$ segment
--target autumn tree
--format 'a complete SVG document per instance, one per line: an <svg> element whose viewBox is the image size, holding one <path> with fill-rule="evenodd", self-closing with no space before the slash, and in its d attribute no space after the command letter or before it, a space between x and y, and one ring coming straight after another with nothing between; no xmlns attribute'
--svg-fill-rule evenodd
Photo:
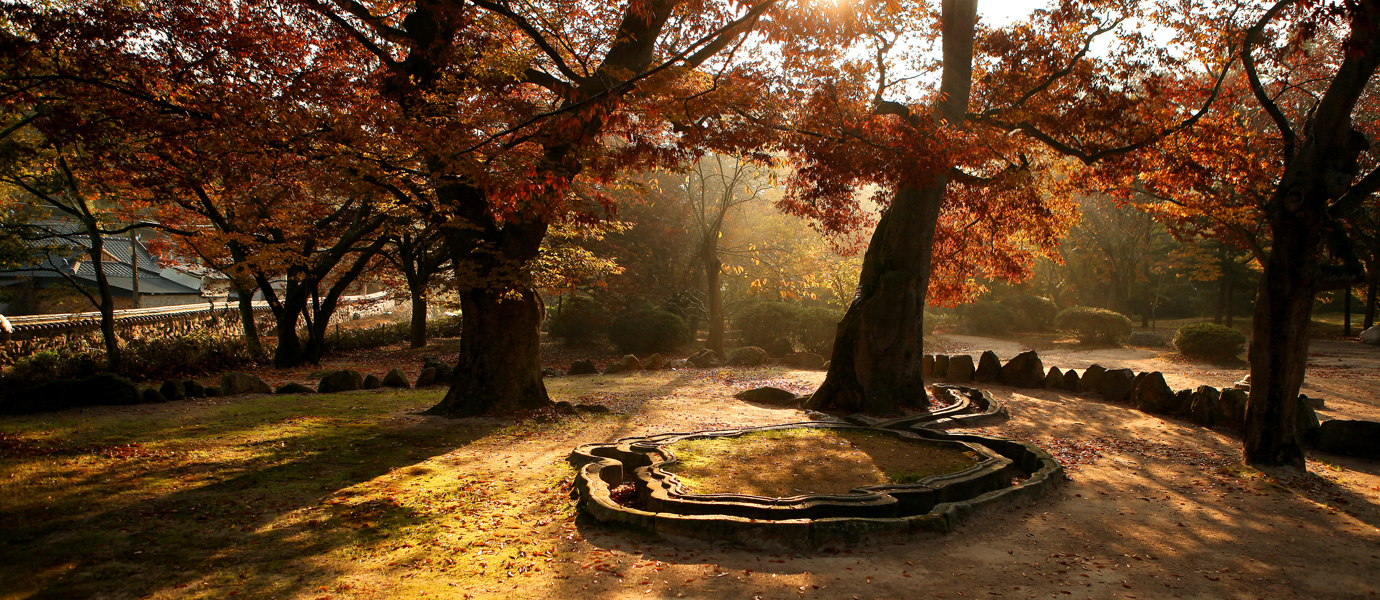
<svg viewBox="0 0 1380 600"><path fill-rule="evenodd" d="M839 327L829 374L810 402L811 407L886 413L925 397L920 367L924 307L928 301L950 302L976 294L974 272L988 272L996 278L1024 278L1038 256L1049 254L1069 221L1068 193L1058 193L1058 182L1038 175L1066 156L1088 164L1141 148L1199 118L1217 80L1180 95L1175 102L1141 102L1166 93L1162 72L1188 68L1167 53L1145 51L1143 34L1127 26L1128 19L1149 17L1135 3L1061 4L1017 26L994 30L978 27L972 0L943 1L938 16L925 3L892 3L849 13L857 37L875 59L866 65L846 53L829 58L840 68L798 102L787 143L803 163L786 207L818 219L825 228L847 229L859 211L853 191L861 182L881 186L880 204L885 209L866 253L856 298ZM892 72L891 52L908 32L923 39L928 31L940 38L942 76L930 96L906 98L903 79ZM1093 42L1105 35L1112 36L1115 50L1104 58L1090 55ZM940 26L926 30L916 25L937 16ZM913 57L922 68L935 62Z"/></svg>
<svg viewBox="0 0 1380 600"><path fill-rule="evenodd" d="M713 80L696 70L713 63L721 76L736 71L720 54L742 42L776 0L731 4L705 1L633 0L617 4L554 0L519 4L496 0L425 0L403 3L344 0L299 0L338 26L373 56L376 114L388 121L380 126L413 146L404 151L383 155L376 183L401 202L436 206L428 218L457 225L444 229L462 308L462 333L455 380L449 393L430 413L461 416L549 405L541 378L537 343L542 307L531 281L530 268L552 223L596 217L578 201L590 182L611 179L624 169L671 164L679 155L669 143L671 121L683 119L685 110L715 100Z"/></svg>

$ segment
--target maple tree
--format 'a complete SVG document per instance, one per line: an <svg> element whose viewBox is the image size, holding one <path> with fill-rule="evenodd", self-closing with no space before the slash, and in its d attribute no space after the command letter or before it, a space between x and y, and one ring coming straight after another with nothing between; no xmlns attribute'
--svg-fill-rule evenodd
<svg viewBox="0 0 1380 600"><path fill-rule="evenodd" d="M1303 466L1303 450L1295 428L1299 409L1297 400L1306 365L1309 329L1315 297L1319 292L1348 288L1364 280L1365 271L1347 232L1347 219L1380 188L1380 170L1373 170L1376 159L1366 141L1380 131L1371 115L1377 98L1368 87L1380 62L1380 8L1369 2L1315 2L1284 0L1239 11L1205 12L1210 30L1242 32L1239 53L1240 75L1223 96L1222 111L1163 152L1151 153L1139 169L1153 188L1172 208L1211 219L1250 249L1263 268L1263 277L1257 293L1250 350L1252 387L1247 412L1245 455L1247 464ZM1260 222L1265 227L1255 233L1241 230L1242 224Z"/></svg>
<svg viewBox="0 0 1380 600"><path fill-rule="evenodd" d="M828 377L810 401L810 407L887 413L925 398L920 368L926 303L951 304L981 292L980 279L1015 279L1027 276L1038 256L1050 256L1073 214L1068 186L1050 175L1066 156L1090 164L1140 149L1201 117L1220 77L1183 89L1169 102L1165 72L1189 71L1187 64L1168 53L1149 50L1143 34L1126 24L1136 18L1158 18L1134 3L1060 4L1010 28L990 29L977 25L975 2L949 0L936 10L924 1L867 5L846 13L837 26L855 42L828 51L803 49L786 67L818 70L821 63L834 68L798 99L783 143L801 163L783 207L818 220L822 228L846 232L866 220L853 190L860 184L878 185L877 204L884 209L865 256L857 295L840 325ZM925 97L905 96L906 81L889 71L893 63L909 60L922 71L942 67L938 88ZM941 58L889 55L907 34L941 46ZM1108 56L1091 56L1091 45L1106 34L1115 39ZM938 18L938 26L926 29L918 24Z"/></svg>
<svg viewBox="0 0 1380 600"><path fill-rule="evenodd" d="M517 4L500 0L389 2L302 0L371 53L376 95L369 101L398 144L373 156L381 166L371 179L400 202L421 209L427 218L456 225L444 229L462 311L462 334L455 381L446 397L430 412L459 416L543 406L550 402L541 380L537 346L542 309L531 279L531 266L552 223L598 218L600 199L590 185L632 168L669 165L680 156L671 139L671 120L683 120L685 111L716 100L713 80L696 69L714 63L721 74L734 71L731 63L716 58L754 29L775 0L736 4L702 1L640 0L611 4L564 1Z"/></svg>

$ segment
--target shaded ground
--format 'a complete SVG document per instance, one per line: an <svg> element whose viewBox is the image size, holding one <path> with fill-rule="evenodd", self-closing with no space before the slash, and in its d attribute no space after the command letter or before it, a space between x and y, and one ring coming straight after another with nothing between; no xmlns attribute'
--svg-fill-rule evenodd
<svg viewBox="0 0 1380 600"><path fill-rule="evenodd" d="M824 374L771 367L550 378L554 398L611 406L618 414L554 422L428 418L415 414L438 400L444 390L355 392L322 396L247 396L125 408L97 407L0 421L0 598L389 598L393 597L634 598L978 598L1371 598L1380 585L1380 463L1312 453L1309 474L1264 475L1238 466L1239 442L1227 434L1068 394L990 388L1011 407L1012 421L990 432L1027 438L1059 455L1073 479L1040 503L992 514L948 536L813 555L778 554L689 541L657 539L584 521L569 510L565 456L574 445L640 434L805 420L799 411L740 402L731 393L764 384L809 392ZM1315 343L1308 384L1329 402L1323 417L1376 415L1379 348ZM1153 365L1171 375L1172 385L1229 384L1243 371L1194 367L1145 351L1088 352L1043 350L1046 366L1082 367L1078 361ZM1008 356L1018 350L991 340L949 339L946 344L972 343Z"/></svg>

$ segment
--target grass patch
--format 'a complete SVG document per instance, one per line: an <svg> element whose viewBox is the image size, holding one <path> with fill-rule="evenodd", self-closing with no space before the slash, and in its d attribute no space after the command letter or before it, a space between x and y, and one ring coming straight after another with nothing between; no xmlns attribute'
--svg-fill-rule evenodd
<svg viewBox="0 0 1380 600"><path fill-rule="evenodd" d="M675 474L690 492L700 494L733 493L773 497L789 497L808 494L845 494L855 487L918 482L924 478L961 471L977 464L976 453L948 446L907 442L886 434L865 431L799 428L750 433L734 438L711 438L682 441L670 446L679 461L666 470Z"/></svg>

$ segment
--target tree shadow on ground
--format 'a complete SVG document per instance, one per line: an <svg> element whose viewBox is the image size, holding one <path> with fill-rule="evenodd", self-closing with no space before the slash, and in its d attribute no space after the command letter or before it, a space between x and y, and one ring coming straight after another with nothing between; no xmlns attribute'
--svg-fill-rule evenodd
<svg viewBox="0 0 1380 600"><path fill-rule="evenodd" d="M341 573L318 557L340 547L378 539L412 522L415 515L388 496L334 506L325 502L334 495L348 497L350 487L464 447L495 431L497 424L447 420L444 426L424 421L357 426L323 427L262 444L252 459L215 464L215 459L157 466L130 460L73 485L88 489L101 482L131 481L123 497L93 499L77 494L51 505L7 512L2 520L11 524L0 536L0 578L12 584L9 592L36 598L109 597L147 597L160 592L199 586L211 579L221 591L227 586L253 597L286 596L316 589L335 580Z"/></svg>

